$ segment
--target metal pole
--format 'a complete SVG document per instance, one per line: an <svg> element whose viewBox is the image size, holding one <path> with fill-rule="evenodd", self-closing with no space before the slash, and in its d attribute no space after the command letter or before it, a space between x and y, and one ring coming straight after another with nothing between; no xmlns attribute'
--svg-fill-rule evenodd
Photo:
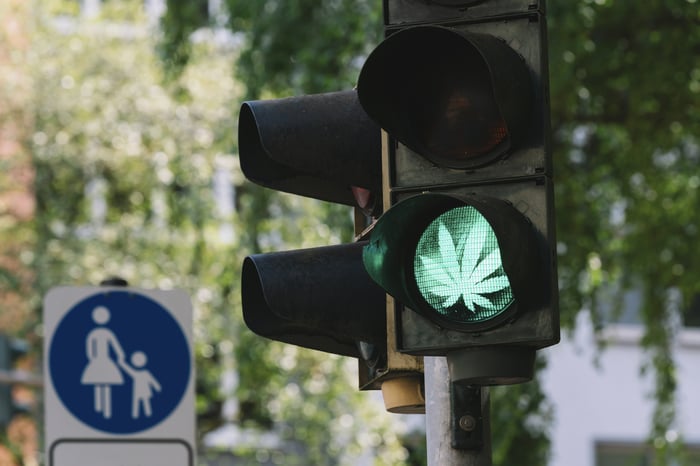
<svg viewBox="0 0 700 466"><path fill-rule="evenodd" d="M450 380L447 363L445 357L424 357L426 412L426 433L428 462L428 466L492 466L491 455L490 420L489 406L490 400L488 388L484 387L482 391L481 406L484 423L483 428L483 448L477 451L454 449L451 444L452 436L451 423Z"/></svg>

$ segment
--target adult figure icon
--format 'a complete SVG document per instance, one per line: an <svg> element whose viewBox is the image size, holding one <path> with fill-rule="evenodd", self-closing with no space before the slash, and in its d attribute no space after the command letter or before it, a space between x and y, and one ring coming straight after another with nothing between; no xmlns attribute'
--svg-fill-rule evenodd
<svg viewBox="0 0 700 466"><path fill-rule="evenodd" d="M94 408L96 412L100 412L107 419L112 417L112 399L111 386L116 385L124 384L124 379L119 367L124 361L125 357L124 352L118 340L113 332L105 326L110 320L110 312L105 306L97 306L92 312L92 320L99 326L90 331L87 337L85 347L88 363L82 373L81 384L94 386Z"/></svg>

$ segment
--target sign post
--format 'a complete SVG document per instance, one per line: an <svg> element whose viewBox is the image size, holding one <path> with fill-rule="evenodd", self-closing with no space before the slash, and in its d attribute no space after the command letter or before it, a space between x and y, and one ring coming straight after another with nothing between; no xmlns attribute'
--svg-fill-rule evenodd
<svg viewBox="0 0 700 466"><path fill-rule="evenodd" d="M134 288L102 287L59 287L51 289L44 299L44 320L45 342L44 350L45 408L45 441L48 466L134 466L146 464L153 466L193 466L195 461L194 364L192 349L192 309L189 297L182 291L143 290Z"/></svg>

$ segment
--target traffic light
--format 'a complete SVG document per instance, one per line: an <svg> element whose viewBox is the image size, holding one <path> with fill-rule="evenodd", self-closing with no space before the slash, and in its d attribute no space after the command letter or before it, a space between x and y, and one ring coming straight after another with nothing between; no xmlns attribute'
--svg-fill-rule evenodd
<svg viewBox="0 0 700 466"><path fill-rule="evenodd" d="M248 327L256 333L274 340L335 354L359 358L363 356L370 362L384 344L386 329L384 302L384 293L369 277L362 264L362 249L366 242L254 255L245 258L242 271L242 302L244 319ZM369 353L361 354L362 348L370 348Z"/></svg>
<svg viewBox="0 0 700 466"><path fill-rule="evenodd" d="M17 382L21 382L21 378L17 376L17 362L28 353L28 344L23 340L14 338L0 333L0 427L4 428L8 426L14 416L27 411L26 405L17 400L14 393L14 388Z"/></svg>
<svg viewBox="0 0 700 466"><path fill-rule="evenodd" d="M381 188L380 129L366 114L360 105L355 90L276 99L243 102L239 116L239 151L241 168L246 178L262 186L277 190L331 202L360 207L370 212L381 206Z"/></svg>
<svg viewBox="0 0 700 466"><path fill-rule="evenodd" d="M239 117L239 156L243 173L250 180L265 187L321 200L355 206L369 213L381 207L381 153L380 129L366 114L359 103L355 90L243 103ZM359 358L372 367L385 352L386 330L385 293L369 277L362 264L362 249L366 241L355 243L253 255L245 258L242 270L242 302L244 321L257 334L276 340L321 351Z"/></svg>
<svg viewBox="0 0 700 466"><path fill-rule="evenodd" d="M387 410L404 413L424 412L424 400L422 392L422 358L399 354L393 343L387 341L388 328L393 328L394 323L386 314L387 293L370 278L363 264L362 253L367 244L366 229L375 215L379 215L384 209L381 130L367 115L360 105L356 90L271 100L243 102L239 116L239 154L242 171L249 180L272 189L355 207L355 243L252 255L244 259L242 271L242 307L245 324L257 334L274 340L335 354L358 358L359 388L363 390L382 389Z"/></svg>
<svg viewBox="0 0 700 466"><path fill-rule="evenodd" d="M388 209L375 223L362 257L369 275L394 298L398 351L416 355L446 355L452 381L480 385L518 383L532 378L536 350L559 341L552 169L549 139L548 80L544 3L536 0L429 1L385 0L386 39L368 56L358 79L358 96L365 111L388 135Z"/></svg>

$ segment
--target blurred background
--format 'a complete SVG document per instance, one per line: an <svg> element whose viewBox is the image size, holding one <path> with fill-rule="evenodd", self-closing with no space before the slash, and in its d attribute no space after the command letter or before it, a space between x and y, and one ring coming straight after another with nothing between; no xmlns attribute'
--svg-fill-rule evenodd
<svg viewBox="0 0 700 466"><path fill-rule="evenodd" d="M244 180L237 161L237 113L242 100L352 89L364 59L383 36L381 0L2 0L0 8L0 465L42 465L42 300L47 290L56 285L96 285L106 277L121 276L140 288L186 289L193 301L196 369L198 460L201 465L277 464L288 465L427 465L423 416L389 415L376 393L358 392L355 361L268 341L253 335L242 323L240 307L240 267L246 254L345 242L353 237L351 209L263 189ZM492 390L493 464L539 466L700 465L700 177L700 10L695 0L650 0L643 3L620 0L548 1L552 128L563 342L541 353L535 382Z"/></svg>

